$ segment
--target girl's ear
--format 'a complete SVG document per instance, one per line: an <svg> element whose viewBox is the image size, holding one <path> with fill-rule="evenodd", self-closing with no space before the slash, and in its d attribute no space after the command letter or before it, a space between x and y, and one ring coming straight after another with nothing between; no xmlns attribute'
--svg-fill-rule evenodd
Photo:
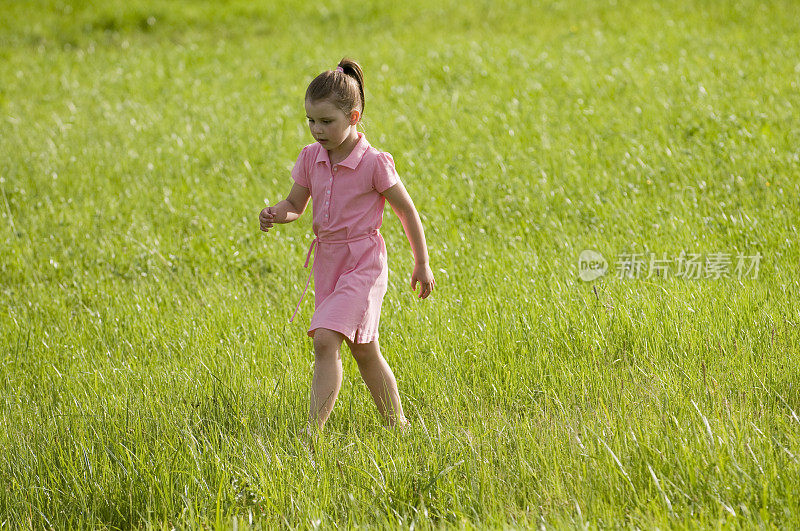
<svg viewBox="0 0 800 531"><path fill-rule="evenodd" d="M351 125L356 125L358 122L360 118L360 111L357 109L353 109L351 112L350 117L350 121Z"/></svg>

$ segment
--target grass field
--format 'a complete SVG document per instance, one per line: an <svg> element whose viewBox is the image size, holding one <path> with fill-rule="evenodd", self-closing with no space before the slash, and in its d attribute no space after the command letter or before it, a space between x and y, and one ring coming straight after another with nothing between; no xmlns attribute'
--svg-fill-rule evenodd
<svg viewBox="0 0 800 531"><path fill-rule="evenodd" d="M800 336L798 200L800 193L800 3L788 1L613 1L388 3L326 2L82 2L4 1L0 21L0 485L0 528L259 527L779 527L800 527ZM406 436L385 430L352 359L345 353L345 382L314 463L295 436L305 421L313 355L306 329L314 307L308 296L294 325L287 322L306 278L302 265L311 237L311 214L267 234L258 231L258 211L286 196L290 169L303 145L310 143L302 101L307 83L346 54L361 62L366 76L365 132L372 145L390 153L422 216L438 291L419 302L407 287L414 261L400 223L387 208L382 229L389 250L390 287L383 306L381 346L395 373L413 428ZM680 253L701 255L699 276L620 274L624 255L658 256L677 268ZM602 253L610 270L592 283L580 280L578 257L585 248ZM758 271L734 271L739 256L761 256ZM711 256L731 258L720 278L710 274Z"/></svg>

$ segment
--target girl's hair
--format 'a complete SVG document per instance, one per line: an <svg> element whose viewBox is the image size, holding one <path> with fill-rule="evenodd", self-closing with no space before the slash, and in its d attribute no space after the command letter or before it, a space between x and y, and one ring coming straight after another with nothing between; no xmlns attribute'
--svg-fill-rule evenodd
<svg viewBox="0 0 800 531"><path fill-rule="evenodd" d="M349 116L352 110L360 107L360 113L363 117L364 107L363 72L359 64L350 58L345 57L337 65L344 71L330 70L321 73L311 82L306 91L305 100L312 101L329 100Z"/></svg>

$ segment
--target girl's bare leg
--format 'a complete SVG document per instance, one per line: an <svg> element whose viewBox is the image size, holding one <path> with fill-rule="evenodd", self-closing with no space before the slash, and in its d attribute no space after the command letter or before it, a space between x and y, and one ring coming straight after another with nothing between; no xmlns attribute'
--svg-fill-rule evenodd
<svg viewBox="0 0 800 531"><path fill-rule="evenodd" d="M377 406L380 413L391 426L405 426L408 422L403 412L395 377L390 367L381 354L378 341L362 344L353 343L347 340L348 345L358 365L359 370Z"/></svg>
<svg viewBox="0 0 800 531"><path fill-rule="evenodd" d="M309 428L322 430L332 410L340 389L342 381L342 363L340 353L340 349L344 336L338 332L323 328L319 328L314 331L314 348L315 358L313 378L310 394L309 421Z"/></svg>

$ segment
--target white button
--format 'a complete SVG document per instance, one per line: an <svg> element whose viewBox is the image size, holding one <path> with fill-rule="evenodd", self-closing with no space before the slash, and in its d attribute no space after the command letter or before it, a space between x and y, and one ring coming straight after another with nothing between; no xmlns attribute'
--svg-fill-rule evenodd
<svg viewBox="0 0 800 531"><path fill-rule="evenodd" d="M333 169L334 172L338 170L338 166L335 166Z"/></svg>

